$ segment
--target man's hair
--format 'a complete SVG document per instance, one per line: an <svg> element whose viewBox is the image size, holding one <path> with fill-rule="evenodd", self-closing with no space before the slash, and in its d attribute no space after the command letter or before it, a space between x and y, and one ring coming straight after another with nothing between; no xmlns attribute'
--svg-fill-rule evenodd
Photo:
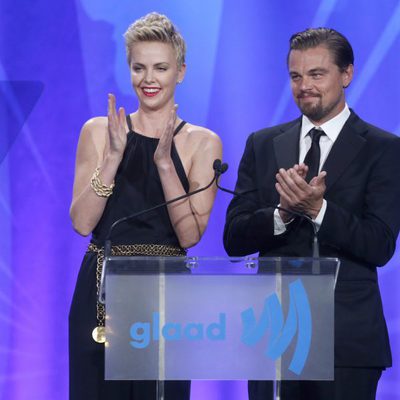
<svg viewBox="0 0 400 400"><path fill-rule="evenodd" d="M350 64L354 64L354 57L353 50L347 38L340 33L333 29L320 27L321 28L311 28L293 35L290 39L290 49L288 55L288 61L291 50L305 50L319 46L324 46L329 50L333 58L334 63L338 66L341 71L345 70Z"/></svg>
<svg viewBox="0 0 400 400"><path fill-rule="evenodd" d="M185 63L186 44L182 36L169 18L164 15L154 12L152 12L132 23L128 28L124 35L128 62L130 65L132 47L134 43L149 41L167 43L171 44L175 50L176 54L178 69Z"/></svg>

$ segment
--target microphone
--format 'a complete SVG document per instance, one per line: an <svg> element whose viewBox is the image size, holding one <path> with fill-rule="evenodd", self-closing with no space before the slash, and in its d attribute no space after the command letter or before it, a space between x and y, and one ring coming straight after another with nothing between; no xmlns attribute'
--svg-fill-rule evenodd
<svg viewBox="0 0 400 400"><path fill-rule="evenodd" d="M228 164L226 163L221 163L223 162L219 159L216 159L213 164L213 168L215 172L216 179L217 183L220 176L221 175L226 172L228 168Z"/></svg>
<svg viewBox="0 0 400 400"><path fill-rule="evenodd" d="M319 246L317 234L317 229L316 225L312 219L307 214L289 210L280 206L270 203L264 203L246 196L248 194L259 190L257 189L250 190L241 193L222 187L219 183L219 179L221 174L227 171L228 167L228 163L223 163L219 160L215 160L213 167L216 172L216 184L217 188L224 192L228 193L235 196L244 198L253 202L260 206L269 207L279 210L283 211L293 216L299 217L307 221L312 225L313 233L312 258L319 258ZM223 171L217 175L217 169L218 172Z"/></svg>
<svg viewBox="0 0 400 400"><path fill-rule="evenodd" d="M213 163L214 176L210 182L206 186L184 194L173 199L164 202L152 207L140 211L121 218L115 221L110 227L105 240L104 249L104 258L101 277L98 299L100 303L105 304L105 279L106 263L107 259L111 254L111 238L113 230L120 224L129 220L134 219L142 215L168 205L192 196L206 190L214 184L217 180L228 168L228 164L222 164L221 160L215 159Z"/></svg>

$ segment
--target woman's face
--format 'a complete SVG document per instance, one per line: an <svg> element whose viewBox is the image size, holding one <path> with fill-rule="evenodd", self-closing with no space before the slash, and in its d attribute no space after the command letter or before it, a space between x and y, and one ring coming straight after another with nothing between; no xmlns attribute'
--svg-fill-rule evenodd
<svg viewBox="0 0 400 400"><path fill-rule="evenodd" d="M183 79L185 71L185 65L178 69L175 50L171 44L159 42L138 42L133 45L131 49L131 57L130 61L131 79L133 86L142 108L153 110L158 110L167 107L172 108L174 104L174 93L177 82Z"/></svg>

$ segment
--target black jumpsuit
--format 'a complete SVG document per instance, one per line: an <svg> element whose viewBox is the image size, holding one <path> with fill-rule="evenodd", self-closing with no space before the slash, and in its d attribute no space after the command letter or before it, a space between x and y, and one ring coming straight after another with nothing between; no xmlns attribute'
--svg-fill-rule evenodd
<svg viewBox="0 0 400 400"><path fill-rule="evenodd" d="M69 316L70 400L148 400L156 397L155 381L104 381L104 344L97 344L92 338L92 330L97 325L96 310L96 276L97 254L88 251L84 257L75 288ZM124 155L115 178L115 188L107 203L101 219L93 232L91 242L99 247L103 246L105 238L112 223L120 218L159 204L165 201L160 179L153 157L158 144L158 139L141 135L133 131L131 121L128 115L127 120L130 130L127 136L127 143ZM112 244L158 244L179 247L179 243L169 218L167 208L163 207L135 219L118 225L112 236ZM188 400L190 396L190 381L167 381L165 385L165 400ZM189 183L175 147L172 145L171 156L178 175L186 193L189 189ZM183 121L175 131L175 136L184 125Z"/></svg>

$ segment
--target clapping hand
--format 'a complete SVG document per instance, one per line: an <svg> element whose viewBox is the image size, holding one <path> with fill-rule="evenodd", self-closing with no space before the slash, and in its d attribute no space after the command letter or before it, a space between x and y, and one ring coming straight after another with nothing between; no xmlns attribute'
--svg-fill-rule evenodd
<svg viewBox="0 0 400 400"><path fill-rule="evenodd" d="M326 189L325 180L326 172L322 171L319 175L315 177L308 184L304 179L309 168L304 164L301 164L287 170L281 168L276 176L277 179L276 188L280 196L280 203L283 208L297 212L305 213L314 219L316 218L322 206L323 198ZM290 219L290 215L287 213L279 211L284 222L286 222Z"/></svg>
<svg viewBox="0 0 400 400"><path fill-rule="evenodd" d="M159 166L163 166L163 164L168 164L171 160L171 147L173 139L175 126L177 117L176 112L178 105L175 104L172 110L171 110L169 118L165 129L160 138L158 145L154 154L154 159L155 163Z"/></svg>
<svg viewBox="0 0 400 400"><path fill-rule="evenodd" d="M126 124L126 117L124 108L122 107L119 108L118 113L116 110L116 100L114 94L108 94L108 134L106 139L105 154L108 154L112 156L117 156L122 158L126 145L127 141Z"/></svg>

